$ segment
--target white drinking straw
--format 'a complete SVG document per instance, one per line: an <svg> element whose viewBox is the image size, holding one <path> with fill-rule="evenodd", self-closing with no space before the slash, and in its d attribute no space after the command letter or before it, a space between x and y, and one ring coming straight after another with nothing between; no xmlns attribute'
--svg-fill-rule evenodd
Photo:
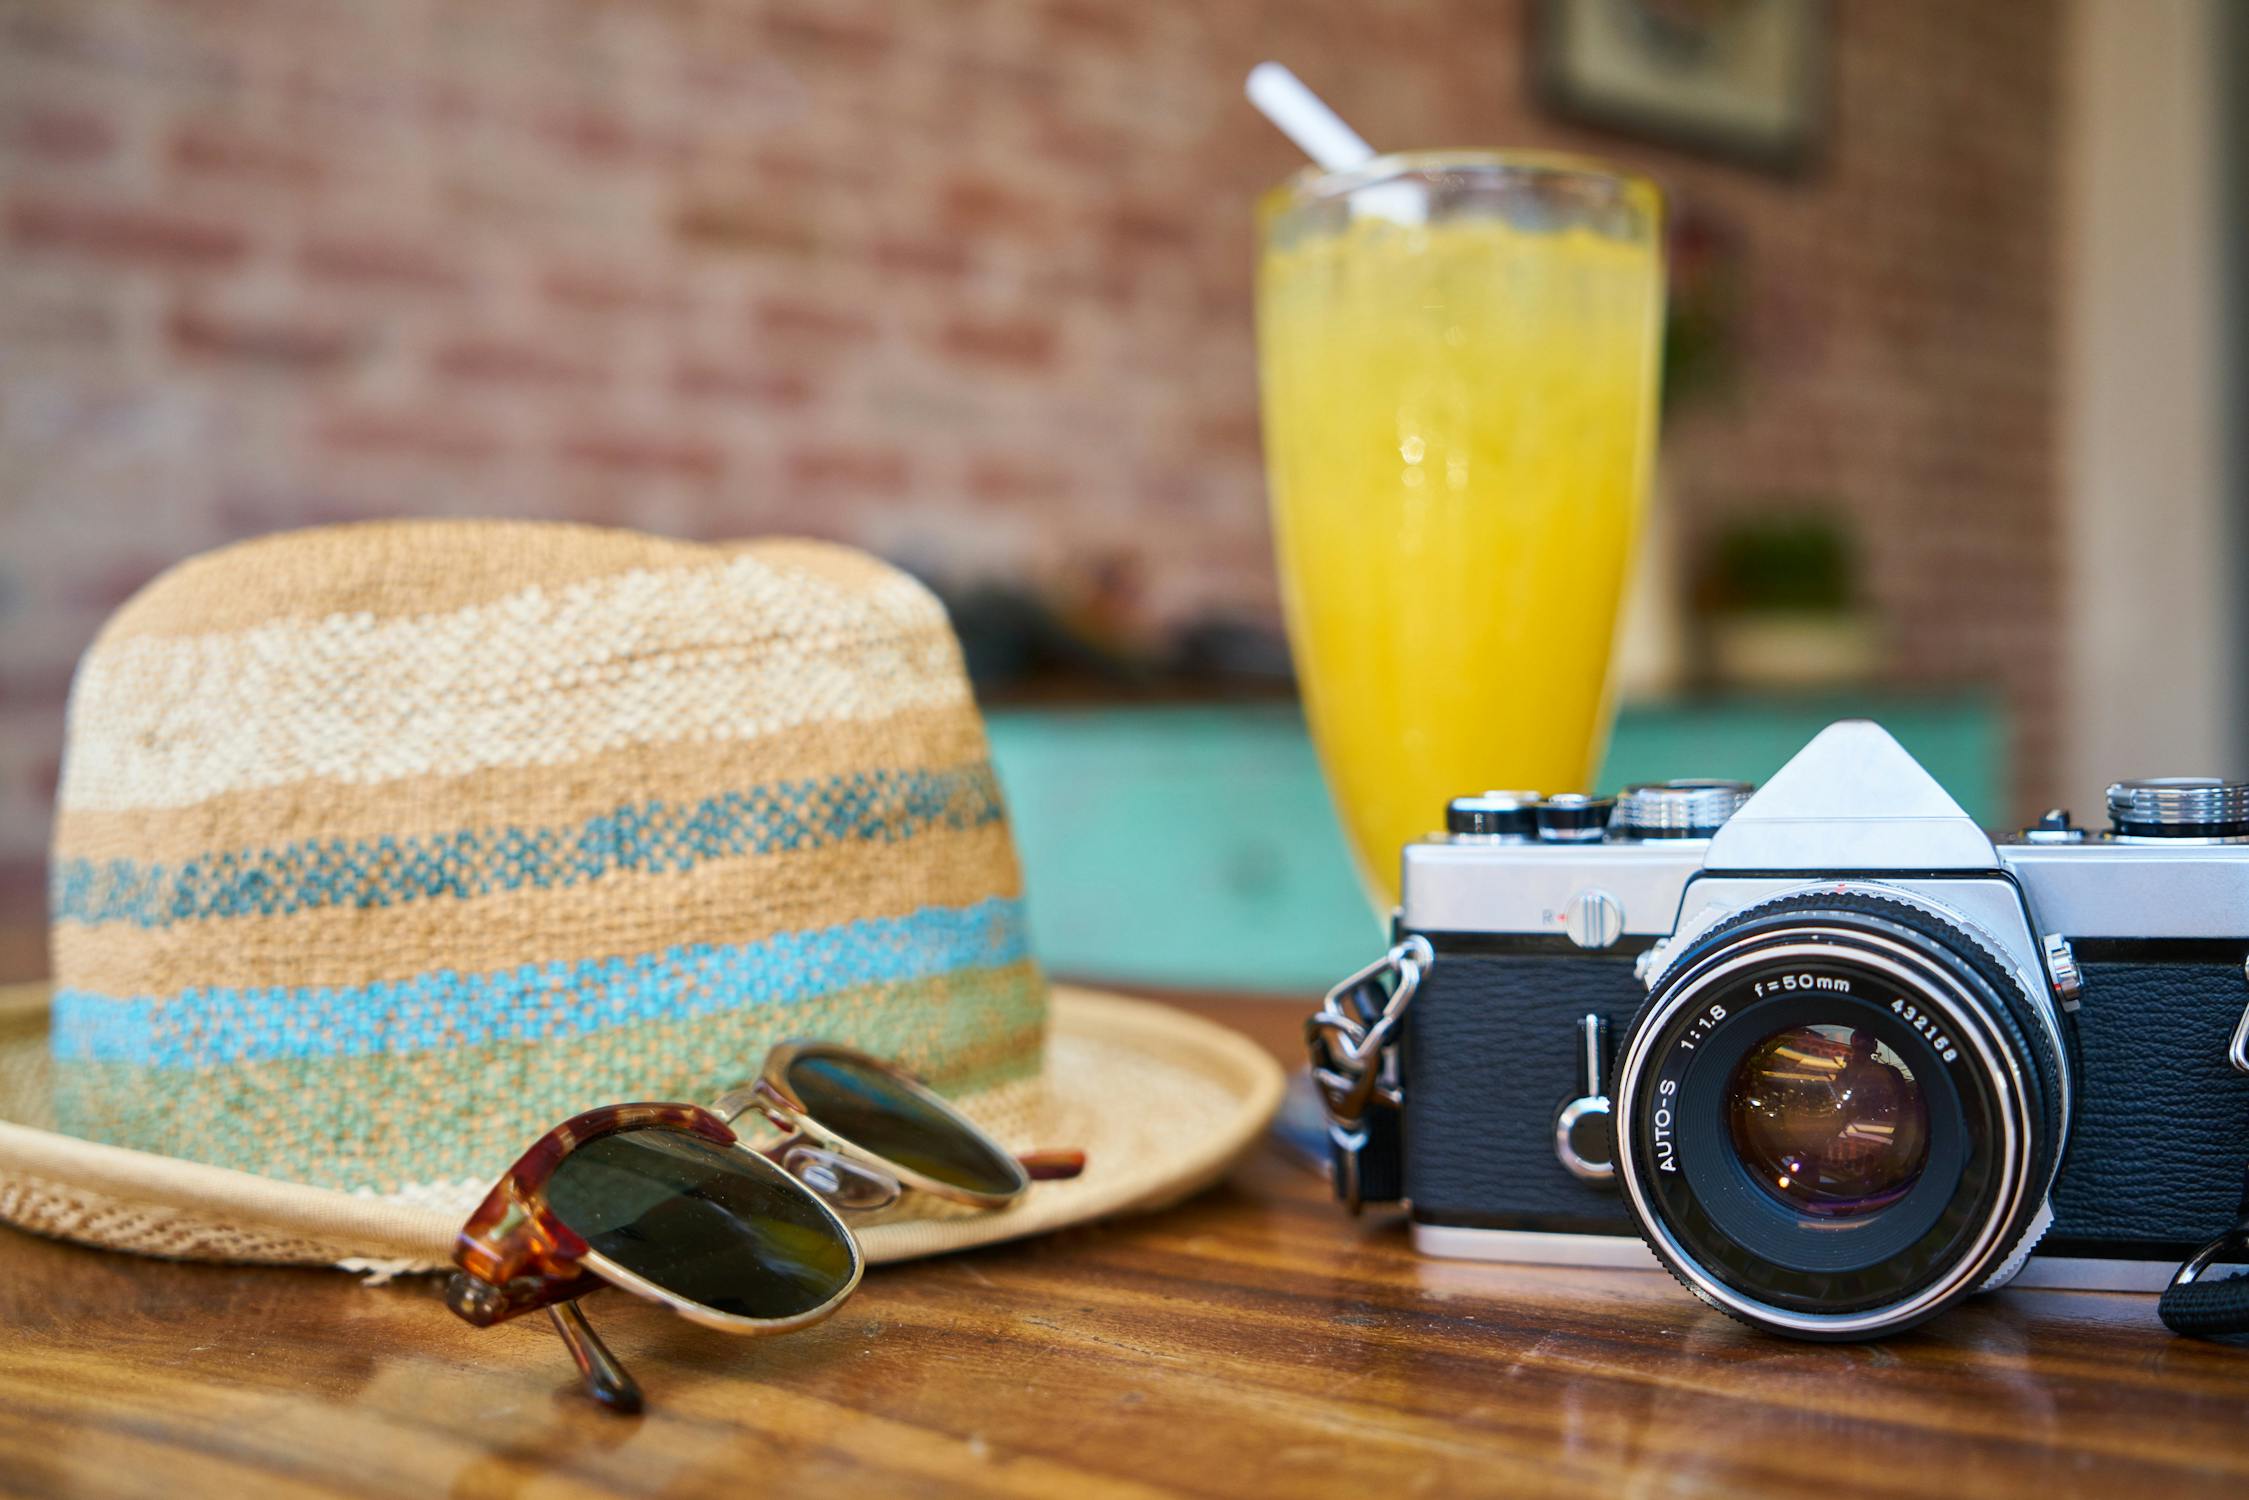
<svg viewBox="0 0 2249 1500"><path fill-rule="evenodd" d="M1375 150L1284 65L1269 60L1256 65L1247 76L1245 92L1247 99L1325 172L1340 172L1361 166L1375 158ZM1422 192L1412 184L1381 182L1363 188L1352 197L1352 215L1384 219L1404 226L1418 226L1425 222L1426 203Z"/></svg>
<svg viewBox="0 0 2249 1500"><path fill-rule="evenodd" d="M1248 74L1244 90L1249 101L1323 170L1333 173L1362 165L1376 154L1374 149L1287 67L1273 60L1258 63Z"/></svg>

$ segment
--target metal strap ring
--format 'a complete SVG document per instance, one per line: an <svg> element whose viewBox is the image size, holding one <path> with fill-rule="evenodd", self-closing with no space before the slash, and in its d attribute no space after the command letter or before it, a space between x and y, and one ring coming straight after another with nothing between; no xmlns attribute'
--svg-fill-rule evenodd
<svg viewBox="0 0 2249 1500"><path fill-rule="evenodd" d="M1418 987L1423 972L1432 955L1428 942L1417 934L1392 947L1388 952L1332 988L1326 995L1318 1019L1324 1029L1344 1033L1343 1045L1338 1049L1344 1061L1357 1068L1367 1068L1376 1059ZM1364 1026L1345 1010L1345 998L1359 992L1364 985L1393 970L1397 977L1378 1016Z"/></svg>

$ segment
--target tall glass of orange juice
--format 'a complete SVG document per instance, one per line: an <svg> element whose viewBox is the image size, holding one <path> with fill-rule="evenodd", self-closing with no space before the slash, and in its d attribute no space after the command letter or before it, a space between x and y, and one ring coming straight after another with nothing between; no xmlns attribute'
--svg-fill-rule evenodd
<svg viewBox="0 0 2249 1500"><path fill-rule="evenodd" d="M1397 900L1400 847L1441 824L1447 799L1488 789L1585 790L1608 731L1608 662L1631 545L1650 482L1663 293L1659 194L1648 181L1567 158L1509 154L1433 153L1384 156L1346 172L1304 175L1262 203L1257 305L1265 446L1283 599L1307 714L1328 782L1366 882L1386 912Z"/></svg>

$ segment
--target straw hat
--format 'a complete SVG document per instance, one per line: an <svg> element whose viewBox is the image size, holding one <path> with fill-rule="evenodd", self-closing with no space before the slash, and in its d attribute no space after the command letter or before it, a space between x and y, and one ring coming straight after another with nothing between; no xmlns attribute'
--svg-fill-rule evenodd
<svg viewBox="0 0 2249 1500"><path fill-rule="evenodd" d="M269 537L186 562L121 608L83 660L73 689L51 876L54 986L0 993L0 1221L97 1245L188 1258L419 1268L445 1263L462 1219L517 1153L556 1122L592 1106L640 1098L704 1102L753 1076L770 1045L800 1035L851 1044L911 1067L1012 1148L1079 1147L1088 1170L996 1215L889 1218L861 1234L873 1261L936 1253L1174 1200L1212 1181L1268 1121L1282 1089L1278 1066L1237 1034L1158 1005L1048 986L1026 950L1018 865L957 645L935 599L908 578L851 550L800 541L717 547L535 522L424 522L334 528Z"/></svg>

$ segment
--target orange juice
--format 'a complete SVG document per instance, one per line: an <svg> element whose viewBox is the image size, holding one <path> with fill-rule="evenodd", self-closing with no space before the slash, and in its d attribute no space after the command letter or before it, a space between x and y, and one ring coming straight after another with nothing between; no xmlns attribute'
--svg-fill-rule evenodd
<svg viewBox="0 0 2249 1500"><path fill-rule="evenodd" d="M1285 234L1286 206L1270 211L1257 291L1264 426L1280 575L1304 702L1330 787L1369 886L1387 908L1396 901L1399 847L1441 825L1447 798L1491 788L1585 789L1606 735L1608 659L1626 566L1651 471L1662 294L1654 190L1631 179L1605 178L1628 195L1597 227L1498 214L1449 218L1438 201L1423 218L1354 217L1331 229Z"/></svg>

